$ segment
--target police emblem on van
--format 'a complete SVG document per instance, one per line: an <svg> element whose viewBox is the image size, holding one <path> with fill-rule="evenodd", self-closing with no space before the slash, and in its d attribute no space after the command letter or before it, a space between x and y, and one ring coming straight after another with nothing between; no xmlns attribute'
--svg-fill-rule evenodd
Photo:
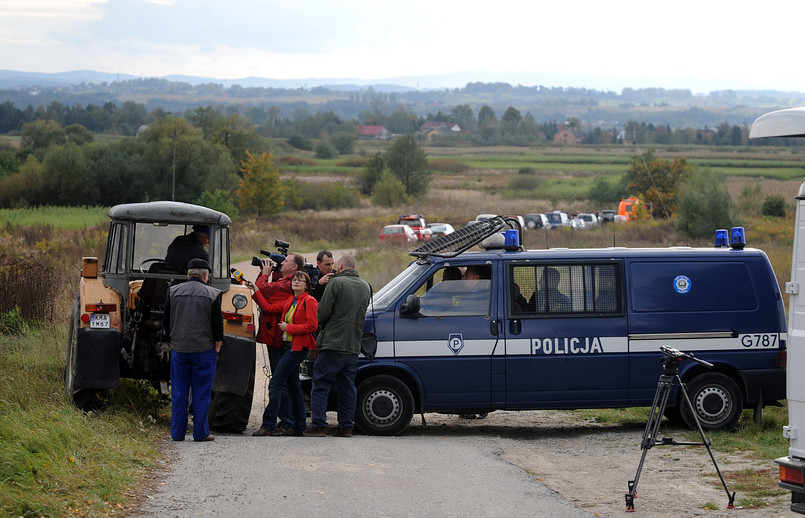
<svg viewBox="0 0 805 518"><path fill-rule="evenodd" d="M458 355L461 350L463 349L464 345L463 337L461 333L451 333L448 338L448 347L453 351L454 355Z"/></svg>
<svg viewBox="0 0 805 518"><path fill-rule="evenodd" d="M674 289L677 293L681 294L685 294L689 292L692 286L690 278L684 275L679 275L674 278L673 283Z"/></svg>

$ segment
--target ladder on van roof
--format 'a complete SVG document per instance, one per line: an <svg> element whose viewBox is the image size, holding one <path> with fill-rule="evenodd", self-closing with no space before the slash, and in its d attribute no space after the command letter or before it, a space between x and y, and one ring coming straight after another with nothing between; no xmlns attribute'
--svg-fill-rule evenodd
<svg viewBox="0 0 805 518"><path fill-rule="evenodd" d="M410 252L409 255L419 258L437 257L452 258L479 244L487 238L506 229L515 229L522 234L522 229L517 219L503 216L496 216L482 221L478 221L459 229L452 233L433 239Z"/></svg>

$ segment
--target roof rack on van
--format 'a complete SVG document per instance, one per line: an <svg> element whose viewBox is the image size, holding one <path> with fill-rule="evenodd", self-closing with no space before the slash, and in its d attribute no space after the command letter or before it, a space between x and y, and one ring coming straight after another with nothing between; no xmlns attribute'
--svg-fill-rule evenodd
<svg viewBox="0 0 805 518"><path fill-rule="evenodd" d="M409 255L420 258L433 256L450 258L456 256L480 243L485 239L509 227L522 231L518 222L515 218L496 216L491 218L468 225L449 234L435 238L410 252Z"/></svg>

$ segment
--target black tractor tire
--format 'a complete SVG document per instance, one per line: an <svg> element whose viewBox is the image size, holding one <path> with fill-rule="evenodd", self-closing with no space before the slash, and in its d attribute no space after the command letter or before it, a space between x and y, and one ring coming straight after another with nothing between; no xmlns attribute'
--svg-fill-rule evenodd
<svg viewBox="0 0 805 518"><path fill-rule="evenodd" d="M80 308L79 298L77 295L72 308L68 333L68 340L65 367L65 389L67 394L71 399L75 406L84 411L96 410L104 407L108 401L108 390L104 389L85 388L81 388L76 381L77 363L77 339L79 326Z"/></svg>
<svg viewBox="0 0 805 518"><path fill-rule="evenodd" d="M211 395L211 400L208 415L209 428L215 432L236 434L244 432L248 425L253 399L255 380L254 367L253 365L247 391L242 395L213 391Z"/></svg>
<svg viewBox="0 0 805 518"><path fill-rule="evenodd" d="M375 375L361 382L357 389L357 400L355 421L357 429L368 435L392 436L398 435L407 429L413 416L414 408L414 399L411 391L406 384L397 378L389 375Z"/></svg>
<svg viewBox="0 0 805 518"><path fill-rule="evenodd" d="M690 410L686 402L680 399L684 397L681 393L678 398L678 403L683 420L688 427L696 429L696 420L697 416L703 430L729 430L734 428L741 416L743 409L743 397L740 389L733 379L724 374L716 372L706 372L696 376L686 383L689 397L695 412L695 416Z"/></svg>

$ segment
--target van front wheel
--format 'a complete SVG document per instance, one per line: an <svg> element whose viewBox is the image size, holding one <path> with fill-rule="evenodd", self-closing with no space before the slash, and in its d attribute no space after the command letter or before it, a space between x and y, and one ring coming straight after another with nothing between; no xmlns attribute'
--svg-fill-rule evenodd
<svg viewBox="0 0 805 518"><path fill-rule="evenodd" d="M356 418L356 426L364 433L371 435L393 436L402 433L409 425L413 416L414 404L413 396L407 385L395 377L387 375L377 375L367 379L358 386L358 394Z"/></svg>
<svg viewBox="0 0 805 518"><path fill-rule="evenodd" d="M696 430L695 418L698 417L703 429L708 430L732 429L737 423L740 418L743 408L743 398L739 387L729 376L720 373L706 372L695 377L687 383L688 393L695 412L695 417L691 413L687 404L680 400L678 403L685 425Z"/></svg>

